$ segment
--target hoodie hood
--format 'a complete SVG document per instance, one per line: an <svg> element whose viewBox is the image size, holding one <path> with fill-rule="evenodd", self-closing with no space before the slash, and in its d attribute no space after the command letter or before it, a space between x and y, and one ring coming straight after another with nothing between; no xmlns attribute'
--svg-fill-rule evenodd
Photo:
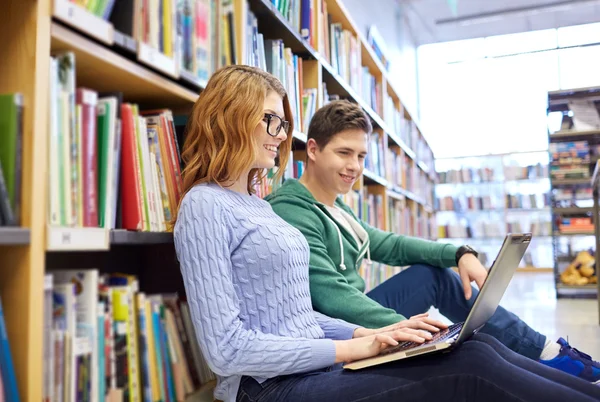
<svg viewBox="0 0 600 402"><path fill-rule="evenodd" d="M344 272L347 268L345 262L344 238L342 232L347 233L347 237L352 238L352 236L330 213L324 204L316 200L310 191L301 183L296 179L286 179L282 186L274 192L265 197L265 200L269 202L276 210L275 206L280 203L287 205L296 205L311 209L322 218L329 222L335 229L337 236L336 243L339 243L340 259L338 268ZM360 248L357 246L359 254L358 261L367 253L367 263L371 265L370 254L370 243L368 235ZM349 208L347 208L337 197L335 204L358 222Z"/></svg>
<svg viewBox="0 0 600 402"><path fill-rule="evenodd" d="M296 179L286 179L281 187L272 193L263 198L270 203L281 201L288 202L297 202L302 204L306 203L315 204L319 203L308 189Z"/></svg>

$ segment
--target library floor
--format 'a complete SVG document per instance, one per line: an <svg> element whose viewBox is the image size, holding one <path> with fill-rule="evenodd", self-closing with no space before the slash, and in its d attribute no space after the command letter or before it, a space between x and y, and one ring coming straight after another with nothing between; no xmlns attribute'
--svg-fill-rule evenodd
<svg viewBox="0 0 600 402"><path fill-rule="evenodd" d="M536 330L548 336L551 340L555 341L560 337L567 338L572 345L582 351L591 355L595 360L600 360L600 326L598 322L598 307L595 299L556 299L555 294L552 273L517 273L514 278L501 302L502 306L515 313ZM188 398L188 402L212 402L212 395L210 390L206 389ZM446 320L433 308L429 313L436 318Z"/></svg>

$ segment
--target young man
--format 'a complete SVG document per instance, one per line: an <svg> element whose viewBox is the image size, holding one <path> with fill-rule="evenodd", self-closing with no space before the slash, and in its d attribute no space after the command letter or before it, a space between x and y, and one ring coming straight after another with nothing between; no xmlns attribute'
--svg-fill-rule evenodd
<svg viewBox="0 0 600 402"><path fill-rule="evenodd" d="M487 271L478 260L476 251L467 246L459 247L381 231L357 219L350 208L342 202L338 195L348 193L362 173L372 127L368 117L359 106L347 101L334 101L317 111L311 120L306 147L307 161L301 180L286 180L282 187L266 198L276 213L303 233L310 247L310 290L315 311L369 328L377 328L396 324L410 317L426 312L432 305L453 322L465 321L478 291L470 285L473 280L481 287L487 275ZM570 347L562 338L555 343L548 340L506 309L499 308L482 330L498 339L507 346L518 353L592 382L600 382L600 365L587 356ZM364 258L393 266L411 266L366 294L364 281L357 272ZM459 274L448 268L458 266Z"/></svg>

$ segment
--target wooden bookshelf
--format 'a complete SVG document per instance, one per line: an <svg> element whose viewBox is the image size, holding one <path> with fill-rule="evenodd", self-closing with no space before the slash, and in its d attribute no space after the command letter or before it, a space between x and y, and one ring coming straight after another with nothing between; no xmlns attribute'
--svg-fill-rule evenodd
<svg viewBox="0 0 600 402"><path fill-rule="evenodd" d="M147 67L135 62L88 38L56 22L52 22L50 27L52 52L67 50L75 52L76 62L77 85L92 87L101 92L121 91L129 101L138 103L147 107L161 107L167 104L176 110L187 111L197 98L198 94L175 83L171 80L151 70Z"/></svg>
<svg viewBox="0 0 600 402"><path fill-rule="evenodd" d="M99 92L122 92L124 102L136 103L142 108L168 108L178 114L187 114L199 95L197 78L183 71L160 69L141 59L139 44L115 30L109 22L93 25L98 21L64 0L59 1L63 9L55 9L55 0L7 0L9 18L0 27L0 32L6 40L0 43L0 48L5 60L0 67L0 92L21 92L25 100L23 130L21 228L0 228L0 291L21 401L38 402L42 399L43 368L43 299L44 277L48 263L72 267L97 265L106 268L121 259L134 266L141 255L140 266L152 265L146 273L146 280L154 274L175 276L178 270L172 249L173 233L109 230L105 228L53 227L48 224L48 200L50 191L48 178L50 117L48 107L50 79L50 55L69 50L75 54L76 87L86 87ZM362 107L373 121L376 131L384 136L384 148L395 146L402 150L415 172L425 173L432 183L435 179L433 168L424 163L399 130L389 124L384 111L376 111L334 68L324 57L324 50L310 44L273 5L270 0L234 0L235 11L250 9L258 19L258 30L267 39L282 39L285 46L303 59L303 88L317 88L317 108L323 106L323 83L327 86L328 93L350 98ZM424 139L418 123L404 105L397 89L365 38L340 0L325 0L333 22L340 23L357 39L362 66L366 67L383 91L392 98L397 112L415 127L415 138ZM431 204L416 188L412 191L370 171L366 171L356 187L383 198L383 227L389 227L389 201L405 202L407 210L415 220L418 213L428 219L436 217ZM239 55L245 50L242 32L245 24L243 11L234 18ZM321 16L321 1L314 0L317 26L328 22ZM293 133L296 144L306 143L306 133L299 130ZM295 160L301 160L303 152L295 151ZM159 283L152 283L152 291L161 289ZM126 247L131 245L151 245L151 247ZM322 35L320 25L314 35ZM416 222L410 231L416 231Z"/></svg>

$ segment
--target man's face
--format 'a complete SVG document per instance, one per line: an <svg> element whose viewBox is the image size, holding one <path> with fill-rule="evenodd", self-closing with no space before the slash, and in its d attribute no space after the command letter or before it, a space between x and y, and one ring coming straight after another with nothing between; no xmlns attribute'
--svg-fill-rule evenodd
<svg viewBox="0 0 600 402"><path fill-rule="evenodd" d="M364 163L368 147L368 135L363 130L357 129L349 129L336 134L324 148L320 149L316 145L311 159L314 163L316 176L330 193L341 194L347 194L352 188L357 179L361 176L364 168Z"/></svg>

